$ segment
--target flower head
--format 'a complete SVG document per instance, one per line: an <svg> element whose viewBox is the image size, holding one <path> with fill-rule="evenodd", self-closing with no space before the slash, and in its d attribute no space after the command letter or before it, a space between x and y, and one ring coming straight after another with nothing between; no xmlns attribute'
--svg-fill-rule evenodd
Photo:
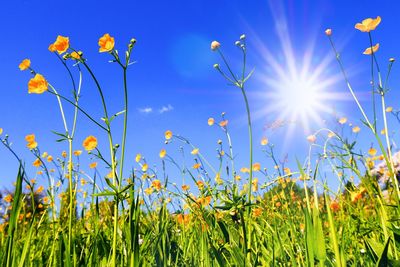
<svg viewBox="0 0 400 267"><path fill-rule="evenodd" d="M171 131L169 130L168 129L165 133L165 138L166 140L170 140L171 139L173 135Z"/></svg>
<svg viewBox="0 0 400 267"><path fill-rule="evenodd" d="M221 46L219 42L217 41L213 41L211 44L211 50L214 51L216 50Z"/></svg>
<svg viewBox="0 0 400 267"><path fill-rule="evenodd" d="M372 50L371 47L369 47L366 49L364 49L366 50L362 53L366 55L371 55L372 53L376 53L378 51L379 47L379 43L375 44L377 45L372 46Z"/></svg>
<svg viewBox="0 0 400 267"><path fill-rule="evenodd" d="M315 135L311 135L307 136L307 141L309 141L311 143L315 143L317 138Z"/></svg>
<svg viewBox="0 0 400 267"><path fill-rule="evenodd" d="M268 144L268 138L267 137L263 137L261 140L261 145L264 146Z"/></svg>
<svg viewBox="0 0 400 267"><path fill-rule="evenodd" d="M35 78L30 79L28 83L28 93L32 93L41 94L46 91L48 90L48 83L44 77L40 74L37 74L33 77Z"/></svg>
<svg viewBox="0 0 400 267"><path fill-rule="evenodd" d="M59 35L58 36L56 40L52 45L51 43L48 49L52 52L53 52L57 51L59 55L65 52L66 52L69 47L69 39L70 38Z"/></svg>
<svg viewBox="0 0 400 267"><path fill-rule="evenodd" d="M93 169L97 167L97 162L93 162L89 164L89 168Z"/></svg>
<svg viewBox="0 0 400 267"><path fill-rule="evenodd" d="M209 118L208 121L208 125L211 126L213 125L215 121L214 118Z"/></svg>
<svg viewBox="0 0 400 267"><path fill-rule="evenodd" d="M354 27L362 32L369 32L373 30L380 24L381 20L380 16L378 16L374 19L370 18L364 19L361 23L357 23Z"/></svg>
<svg viewBox="0 0 400 267"><path fill-rule="evenodd" d="M167 154L165 149L162 149L159 153L159 157L162 158L164 158L166 155Z"/></svg>
<svg viewBox="0 0 400 267"><path fill-rule="evenodd" d="M112 37L107 33L100 37L98 41L98 45L100 46L99 51L100 52L109 52L113 50L115 45L114 38Z"/></svg>
<svg viewBox="0 0 400 267"><path fill-rule="evenodd" d="M28 69L30 67L31 61L28 59L24 59L19 65L19 69L22 71Z"/></svg>
<svg viewBox="0 0 400 267"><path fill-rule="evenodd" d="M97 140L96 137L92 136L88 136L83 142L83 148L84 146L85 150L90 151L96 148L98 143L97 144Z"/></svg>
<svg viewBox="0 0 400 267"><path fill-rule="evenodd" d="M332 34L332 30L329 28L325 30L325 34L328 36L331 36Z"/></svg>

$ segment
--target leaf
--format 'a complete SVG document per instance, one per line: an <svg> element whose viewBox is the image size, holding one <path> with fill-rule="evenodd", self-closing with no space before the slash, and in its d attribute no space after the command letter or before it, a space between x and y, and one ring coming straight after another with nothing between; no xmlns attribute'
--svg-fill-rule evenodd
<svg viewBox="0 0 400 267"><path fill-rule="evenodd" d="M378 267L382 267L389 266L388 252L389 245L390 241L390 238L388 238L385 245L381 255L376 266Z"/></svg>

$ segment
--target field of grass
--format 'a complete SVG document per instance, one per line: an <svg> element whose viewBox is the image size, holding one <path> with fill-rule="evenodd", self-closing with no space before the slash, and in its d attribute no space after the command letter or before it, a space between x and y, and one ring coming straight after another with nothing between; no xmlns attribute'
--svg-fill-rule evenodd
<svg viewBox="0 0 400 267"><path fill-rule="evenodd" d="M116 114L109 114L102 86L84 54L70 46L68 37L59 36L49 48L65 67L74 89L72 95L63 95L26 59L18 67L32 75L28 85L29 93L52 94L59 105L64 131L55 133L66 148L62 155L58 156L42 151L33 134L25 136L27 147L36 159L32 164L38 169L35 176L48 181L47 187L39 186L27 171L24 159L13 150L11 137L0 127L0 139L3 146L20 164L14 186L1 194L0 255L0 266L316 266L400 266L400 194L397 176L399 161L390 139L387 118L394 110L386 105L387 83L394 60L390 58L386 76L382 74L375 56L380 46L373 45L371 32L380 24L380 16L357 24L356 29L371 36L371 44L363 53L372 58L372 94L375 100L373 118L369 118L347 79L346 71L334 44L332 30L328 28L325 33L331 44L349 91L354 99L354 106L362 116L363 125L350 127L353 134L373 134L377 146L360 150L354 138L329 129L322 129L307 137L310 144L310 157L293 163L296 169L290 169L275 158L274 147L266 138L253 142L252 124L246 84L252 73L246 65L247 48L245 34L235 43L240 51L243 64L241 70L232 69L224 55L219 42L211 42L211 52L220 54L220 63L213 66L219 76L243 94L243 108L248 124L248 166L241 168L236 164L226 115L208 119L208 126L221 129L221 139L217 144L218 165L214 166L208 160L215 155L205 155L187 138L165 129L166 147L179 146L196 162L189 166L180 160L172 157L163 149L159 154L162 164L156 169L138 153L134 165L125 161L128 117L128 90L127 76L136 39L130 40L126 51L118 53L114 48L114 38L107 33L99 39L99 50L122 72L124 97L122 111ZM83 74L94 81L103 111L103 118L99 121L79 105ZM81 145L74 139L77 126L77 115L89 118L92 127L98 127L108 139L109 151L100 151L96 136L88 136ZM260 143L265 153L276 165L266 170L263 163L253 158L253 151ZM186 183L169 180L166 166L176 167ZM123 120L122 136L115 136L114 120ZM327 187L326 178L329 168L329 179L338 179L339 189ZM89 166L80 166L79 157L88 157L93 161ZM72 107L72 122L65 119L66 105ZM349 127L345 117L338 119L340 127ZM377 130L377 117L383 122L383 130Z"/></svg>

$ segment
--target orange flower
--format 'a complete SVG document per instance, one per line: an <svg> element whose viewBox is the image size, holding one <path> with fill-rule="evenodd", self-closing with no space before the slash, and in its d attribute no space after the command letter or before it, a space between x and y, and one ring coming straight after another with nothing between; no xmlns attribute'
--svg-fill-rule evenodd
<svg viewBox="0 0 400 267"><path fill-rule="evenodd" d="M107 33L100 38L99 37L98 45L100 46L99 51L100 52L109 52L113 50L114 46L114 38L112 37Z"/></svg>
<svg viewBox="0 0 400 267"><path fill-rule="evenodd" d="M380 16L376 16L378 17L374 19L370 18L364 19L361 23L357 23L354 27L362 32L369 32L373 30L380 24L381 20Z"/></svg>
<svg viewBox="0 0 400 267"><path fill-rule="evenodd" d="M96 148L98 143L97 144L97 139L93 136L88 136L83 142L83 148L84 146L85 150L90 151Z"/></svg>
<svg viewBox="0 0 400 267"><path fill-rule="evenodd" d="M19 65L19 69L22 71L28 69L30 67L31 61L28 59L24 59Z"/></svg>
<svg viewBox="0 0 400 267"><path fill-rule="evenodd" d="M217 41L213 41L211 44L211 50L214 51L216 50L221 46L219 42Z"/></svg>
<svg viewBox="0 0 400 267"><path fill-rule="evenodd" d="M50 154L47 158L48 163L49 162L53 161L53 158Z"/></svg>
<svg viewBox="0 0 400 267"><path fill-rule="evenodd" d="M371 156L375 156L377 152L378 151L374 148L370 148L368 151L368 154Z"/></svg>
<svg viewBox="0 0 400 267"><path fill-rule="evenodd" d="M158 191L160 190L162 186L160 180L156 180L152 181L152 187L153 187Z"/></svg>
<svg viewBox="0 0 400 267"><path fill-rule="evenodd" d="M186 191L190 189L191 188L187 185L182 185L182 190Z"/></svg>
<svg viewBox="0 0 400 267"><path fill-rule="evenodd" d="M197 164L194 164L192 168L196 169L200 168L201 164L199 163L195 163Z"/></svg>
<svg viewBox="0 0 400 267"><path fill-rule="evenodd" d="M69 47L69 39L70 38L59 35L58 35L56 40L52 45L51 43L48 49L52 52L53 52L57 51L60 55L61 54L65 52L66 52Z"/></svg>
<svg viewBox="0 0 400 267"><path fill-rule="evenodd" d="M357 133L361 131L359 130L361 130L359 126L354 126L356 127L353 127L352 131L354 132L352 133Z"/></svg>
<svg viewBox="0 0 400 267"><path fill-rule="evenodd" d="M89 164L89 168L93 169L97 167L97 162L93 162Z"/></svg>
<svg viewBox="0 0 400 267"><path fill-rule="evenodd" d="M317 138L315 135L309 135L307 138L307 140L311 143L315 143Z"/></svg>
<svg viewBox="0 0 400 267"><path fill-rule="evenodd" d="M333 212L337 212L340 208L340 206L338 202L335 201L330 204L330 208Z"/></svg>
<svg viewBox="0 0 400 267"><path fill-rule="evenodd" d="M208 125L211 126L213 125L215 121L214 118L209 118L208 121Z"/></svg>
<svg viewBox="0 0 400 267"><path fill-rule="evenodd" d="M343 117L339 119L338 122L343 125L344 124L347 122L347 118L345 117Z"/></svg>
<svg viewBox="0 0 400 267"><path fill-rule="evenodd" d="M41 193L44 189L44 187L43 186L39 186L37 190L36 189L36 193L39 193L37 194Z"/></svg>
<svg viewBox="0 0 400 267"><path fill-rule="evenodd" d="M228 123L228 120L224 120L222 121L218 124L222 127L226 127Z"/></svg>
<svg viewBox="0 0 400 267"><path fill-rule="evenodd" d="M199 180L199 181L196 182L196 184L200 190L204 188L204 182Z"/></svg>
<svg viewBox="0 0 400 267"><path fill-rule="evenodd" d="M261 167L260 163L254 163L253 166L253 171L260 171Z"/></svg>
<svg viewBox="0 0 400 267"><path fill-rule="evenodd" d="M190 215L188 214L178 214L177 217L177 221L180 225L181 224L187 225L190 221Z"/></svg>
<svg viewBox="0 0 400 267"><path fill-rule="evenodd" d="M166 140L170 140L171 139L173 135L171 131L169 130L168 129L165 133L165 138Z"/></svg>
<svg viewBox="0 0 400 267"><path fill-rule="evenodd" d="M33 166L36 167L40 167L42 163L38 157L33 163Z"/></svg>
<svg viewBox="0 0 400 267"><path fill-rule="evenodd" d="M364 49L366 50L362 53L366 55L371 55L372 53L376 53L378 51L379 47L379 43L375 44L377 45L372 46L372 50L371 47L369 47L366 49Z"/></svg>
<svg viewBox="0 0 400 267"><path fill-rule="evenodd" d="M82 52L78 52L74 51L71 53L70 52L70 57L76 60L82 59L81 58L81 56Z"/></svg>
<svg viewBox="0 0 400 267"><path fill-rule="evenodd" d="M261 209L263 208L257 207L259 208L254 208L252 212L253 217L254 217L256 218L261 216L263 210Z"/></svg>
<svg viewBox="0 0 400 267"><path fill-rule="evenodd" d="M72 153L76 156L80 156L82 154L82 150L76 150Z"/></svg>
<svg viewBox="0 0 400 267"><path fill-rule="evenodd" d="M35 141L35 135L34 134L30 134L25 136L25 140L29 143L30 143Z"/></svg>
<svg viewBox="0 0 400 267"><path fill-rule="evenodd" d="M10 203L13 199L13 198L9 193L8 195L4 197L4 200L8 203Z"/></svg>
<svg viewBox="0 0 400 267"><path fill-rule="evenodd" d="M30 79L28 83L28 93L32 93L41 94L46 91L48 90L48 83L44 77L40 74L37 74L33 77L35 78Z"/></svg>
<svg viewBox="0 0 400 267"><path fill-rule="evenodd" d="M35 149L38 145L38 143L34 141L35 142L31 142L27 144L27 146L30 150Z"/></svg>
<svg viewBox="0 0 400 267"><path fill-rule="evenodd" d="M252 191L254 192L258 190L258 180L256 177L254 180L253 178L252 185Z"/></svg>

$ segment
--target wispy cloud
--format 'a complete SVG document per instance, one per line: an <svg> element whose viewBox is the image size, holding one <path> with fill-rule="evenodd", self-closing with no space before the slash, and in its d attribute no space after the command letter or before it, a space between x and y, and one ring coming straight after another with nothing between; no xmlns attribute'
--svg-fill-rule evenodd
<svg viewBox="0 0 400 267"><path fill-rule="evenodd" d="M168 104L167 106L163 106L159 109L159 113L162 114L166 112L172 111L174 109L172 105Z"/></svg>
<svg viewBox="0 0 400 267"><path fill-rule="evenodd" d="M144 107L146 108L140 108L138 109L140 113L148 114L152 112L153 112L153 108L149 107Z"/></svg>

